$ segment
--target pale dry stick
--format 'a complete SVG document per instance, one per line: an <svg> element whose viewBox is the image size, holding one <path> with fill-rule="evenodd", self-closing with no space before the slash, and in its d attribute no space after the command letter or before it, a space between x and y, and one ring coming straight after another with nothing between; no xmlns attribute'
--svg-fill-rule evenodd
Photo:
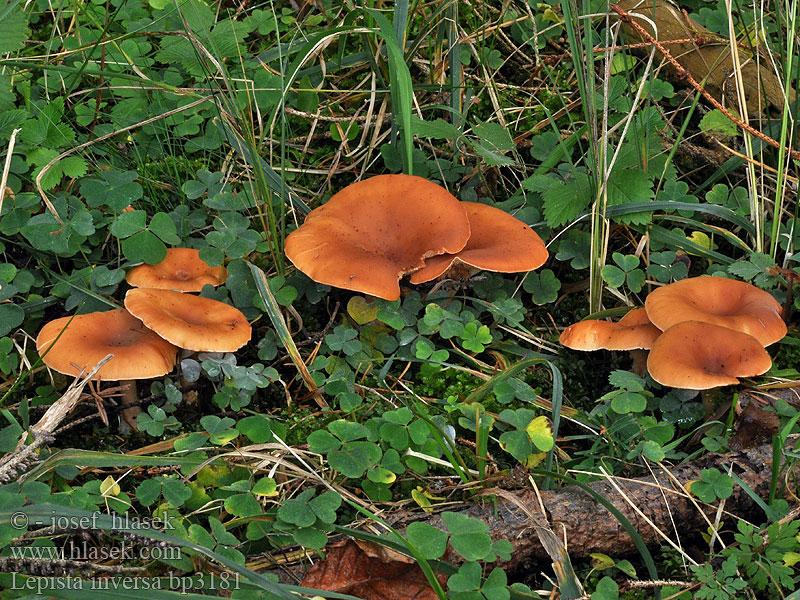
<svg viewBox="0 0 800 600"><path fill-rule="evenodd" d="M2 213L3 202L6 194L6 185L8 178L14 148L17 134L22 130L18 128L12 131L7 149L7 153L2 173L0 177L0 213Z"/></svg>
<svg viewBox="0 0 800 600"><path fill-rule="evenodd" d="M372 119L375 109L377 93L377 79L376 74L372 71L370 79L370 89L369 98L367 102L367 112L364 117L365 126L362 131L361 138L359 141L359 147L365 146L367 142L369 127L368 125L372 123Z"/></svg>
<svg viewBox="0 0 800 600"><path fill-rule="evenodd" d="M206 96L188 104L171 110L161 114L103 135L66 150L50 161L45 166L36 177L35 184L39 193L42 198L45 205L56 220L64 228L65 224L59 215L57 211L47 196L41 185L41 181L44 176L52 166L62 159L74 153L84 149L92 145L128 131L145 126L184 111L192 109L201 104L210 100L213 100L214 96Z"/></svg>
<svg viewBox="0 0 800 600"><path fill-rule="evenodd" d="M305 118L334 123L342 123L355 121L360 122L366 122L370 117L370 115L349 117L347 116L340 117L323 115L318 112L316 113L311 113L290 108L291 107L285 107L283 111L294 116L299 116Z"/></svg>
<svg viewBox="0 0 800 600"><path fill-rule="evenodd" d="M471 34L464 38L459 40L458 43L466 43L471 41L478 37L504 27L508 27L517 23L529 20L533 20L532 16L525 15L515 19L491 26L485 28Z"/></svg>
<svg viewBox="0 0 800 600"><path fill-rule="evenodd" d="M724 0L727 13L729 41L733 70L733 77L739 108L740 115L743 122L749 124L750 118L745 93L738 46L736 42L735 26L733 20L731 0ZM764 213L760 199L761 195L756 177L756 169L751 166L746 169L746 178L749 189L749 199L751 219L755 229L755 249L758 253L763 251L763 241ZM743 137L746 154L750 157L754 156L752 140L751 136L746 133ZM757 101L761 102L761 97L759 93ZM778 189L778 194L782 196L782 191Z"/></svg>
<svg viewBox="0 0 800 600"><path fill-rule="evenodd" d="M622 22L630 25L642 36L655 46L673 66L677 71L679 76L683 78L711 104L720 111L735 124L774 148L780 148L780 143L762 132L745 123L727 109L696 81L690 72L681 65L672 55L663 44L656 39L632 18L632 16L617 4L613 4L609 7L619 15ZM785 149L792 159L800 161L800 151L794 150L789 147Z"/></svg>
<svg viewBox="0 0 800 600"><path fill-rule="evenodd" d="M108 354L82 379L77 378L69 387L64 394L49 407L39 421L29 430L34 439L33 443L26 446L25 441L29 433L24 431L18 442L16 449L5 457L0 472L0 479L9 473L36 448L52 438L52 433L60 423L75 407L79 401L83 389L87 384L106 363L113 358L114 354Z"/></svg>
<svg viewBox="0 0 800 600"><path fill-rule="evenodd" d="M714 139L715 142L729 153L735 156L762 168L766 171L772 173L778 173L777 169L760 161L758 161L739 152L731 148L722 142L715 138ZM784 179L797 186L800 181L798 178L784 173Z"/></svg>
<svg viewBox="0 0 800 600"><path fill-rule="evenodd" d="M677 543L681 545L680 533L674 519L672 509L666 495L664 486L660 484L652 468L650 461L645 461L648 470L651 476L656 483L664 504L666 508L670 523L672 524L673 531L676 535ZM684 562L684 569L686 568L685 561Z"/></svg>
<svg viewBox="0 0 800 600"><path fill-rule="evenodd" d="M714 532L716 529L704 511L703 511L693 495L685 491L682 495L690 501L706 523ZM678 489L685 490L684 486L662 463L658 463L662 470L666 473L673 483ZM724 546L724 545L720 539L720 543Z"/></svg>
<svg viewBox="0 0 800 600"><path fill-rule="evenodd" d="M698 584L694 582L687 582L679 580L626 580L624 587L627 589L649 589L651 588L669 586L683 588L688 588Z"/></svg>
<svg viewBox="0 0 800 600"><path fill-rule="evenodd" d="M530 344L536 348L555 354L559 353L560 346L556 344L547 342L544 338L539 338L532 335L529 335L524 332L502 325L498 325L499 328Z"/></svg>

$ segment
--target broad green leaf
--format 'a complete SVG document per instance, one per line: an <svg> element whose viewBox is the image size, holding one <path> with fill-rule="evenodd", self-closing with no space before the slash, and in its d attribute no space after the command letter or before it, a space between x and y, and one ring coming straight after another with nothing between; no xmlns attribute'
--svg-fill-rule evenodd
<svg viewBox="0 0 800 600"><path fill-rule="evenodd" d="M704 115L699 124L700 129L705 133L712 135L733 137L739 134L738 126L731 121L723 112L718 109L713 109Z"/></svg>
<svg viewBox="0 0 800 600"><path fill-rule="evenodd" d="M406 535L409 542L416 547L425 558L429 560L433 560L441 558L446 550L448 535L447 533L426 523L420 522L413 522L406 528Z"/></svg>
<svg viewBox="0 0 800 600"><path fill-rule="evenodd" d="M150 231L145 230L137 233L132 236L122 240L121 245L123 253L128 260L136 263L143 262L149 264L158 264L166 258L167 254L167 249L164 243Z"/></svg>
<svg viewBox="0 0 800 600"><path fill-rule="evenodd" d="M636 167L624 170L615 170L609 179L607 193L609 206L617 206L629 204L651 202L654 197L653 183L649 176ZM617 213L614 219L619 222L629 224L648 224L652 217L652 211L641 211L637 210L629 213Z"/></svg>

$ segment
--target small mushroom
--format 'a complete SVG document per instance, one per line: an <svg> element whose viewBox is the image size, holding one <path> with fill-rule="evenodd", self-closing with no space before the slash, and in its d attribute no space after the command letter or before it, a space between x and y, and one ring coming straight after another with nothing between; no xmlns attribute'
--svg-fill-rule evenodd
<svg viewBox="0 0 800 600"><path fill-rule="evenodd" d="M128 311L142 321L145 326L172 344L187 350L217 352L232 352L247 343L251 337L251 327L244 314L234 307L219 301L168 290L137 288L128 291L125 298L125 306Z"/></svg>
<svg viewBox="0 0 800 600"><path fill-rule="evenodd" d="M176 347L144 326L141 321L122 308L103 312L95 312L57 319L48 323L41 329L36 341L38 351L46 365L54 370L67 375L75 376L90 369L109 353L115 357L100 368L93 380L118 381L123 385L128 384L122 398L124 404L132 404L139 400L134 380L158 377L169 373L175 366L177 351ZM123 417L128 421L134 417L124 411ZM135 427L135 423L128 423Z"/></svg>
<svg viewBox="0 0 800 600"><path fill-rule="evenodd" d="M572 349L590 351L602 349L617 350L650 349L662 332L649 321L645 309L640 307L629 311L617 323L601 320L584 320L569 326L562 333L559 340L562 345Z"/></svg>
<svg viewBox="0 0 800 600"><path fill-rule="evenodd" d="M617 323L601 320L584 320L569 326L562 333L559 340L562 345L575 350L593 351L602 349L619 351L628 350L633 361L632 370L638 374L644 374L647 352L653 345L656 339L661 335L661 331L651 323L644 308L640 307L629 311Z"/></svg>
<svg viewBox="0 0 800 600"><path fill-rule="evenodd" d="M768 293L750 284L736 280L719 277L704 276L682 280L657 289L649 294L645 303L648 316L654 325L664 331L683 321L696 321L709 323L748 334L755 338L765 347L783 338L787 332L787 328L781 316L781 305Z"/></svg>
<svg viewBox="0 0 800 600"><path fill-rule="evenodd" d="M661 385L684 389L703 390L721 386L739 384L738 377L752 377L766 372L771 366L771 360L760 341L748 334L705 322L684 321L666 329L655 341L648 357L647 368L652 378Z"/></svg>
<svg viewBox="0 0 800 600"><path fill-rule="evenodd" d="M200 259L198 250L190 248L169 248L165 260L155 265L149 265L145 264L134 267L127 272L126 279L129 284L134 287L177 290L183 292L199 292L207 284L218 286L225 282L227 275L224 266L212 267Z"/></svg>
<svg viewBox="0 0 800 600"><path fill-rule="evenodd" d="M410 282L416 284L430 281L457 268L462 264L474 269L505 273L526 272L537 268L547 261L548 252L543 242L536 232L526 224L502 210L482 203L463 202L469 220L471 235L466 245L458 252L439 255L426 259L424 267L414 272L410 277Z"/></svg>
<svg viewBox="0 0 800 600"><path fill-rule="evenodd" d="M377 176L353 184L336 193L327 203L309 213L303 225L289 235L285 243L285 254L297 268L316 282L368 294L388 300L397 300L400 296L399 279L404 275L422 268L427 258L446 253L455 253L463 248L471 235L464 205L442 187L420 177L399 174Z"/></svg>

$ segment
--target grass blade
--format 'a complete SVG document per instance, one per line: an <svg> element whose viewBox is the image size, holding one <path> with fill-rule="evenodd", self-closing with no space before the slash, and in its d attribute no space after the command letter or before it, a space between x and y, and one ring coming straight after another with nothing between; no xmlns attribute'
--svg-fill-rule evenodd
<svg viewBox="0 0 800 600"><path fill-rule="evenodd" d="M268 281L263 271L255 265L247 262L251 271L260 297L265 305L267 313L281 343L288 353L292 361L295 365L304 383L313 396L318 406L323 409L329 410L330 408L321 394L297 348L282 314L279 304L270 290Z"/></svg>

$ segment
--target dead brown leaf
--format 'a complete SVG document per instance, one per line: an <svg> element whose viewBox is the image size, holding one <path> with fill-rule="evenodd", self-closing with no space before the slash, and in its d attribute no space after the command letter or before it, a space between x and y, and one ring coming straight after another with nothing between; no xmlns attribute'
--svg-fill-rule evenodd
<svg viewBox="0 0 800 600"><path fill-rule="evenodd" d="M412 559L393 550L364 541L348 539L328 546L326 559L317 563L309 569L302 581L302 586L353 595L366 600L436 600L437 596L428 583L422 571ZM437 574L437 578L444 587L446 575Z"/></svg>

